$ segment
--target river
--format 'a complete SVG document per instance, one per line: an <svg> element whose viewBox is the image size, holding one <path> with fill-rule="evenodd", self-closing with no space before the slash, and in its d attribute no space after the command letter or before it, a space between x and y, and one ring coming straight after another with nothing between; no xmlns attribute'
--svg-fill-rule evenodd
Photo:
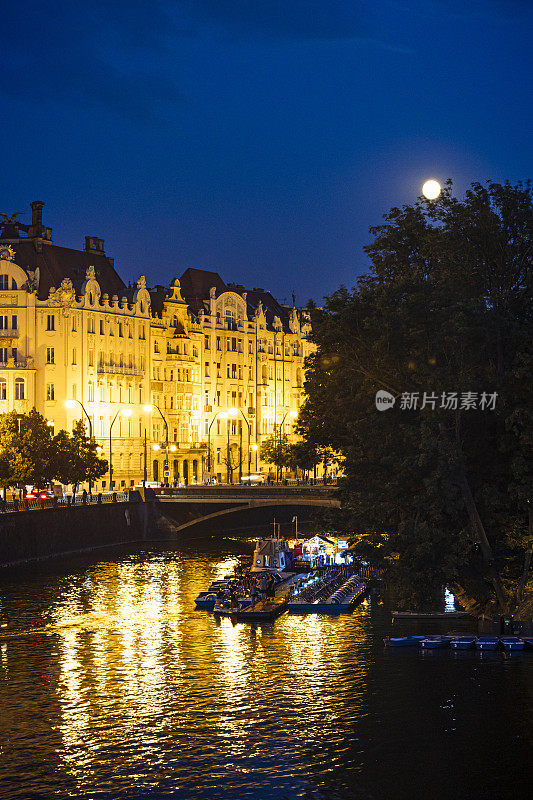
<svg viewBox="0 0 533 800"><path fill-rule="evenodd" d="M381 638L391 631L390 610L382 599L374 596L350 614L337 617L284 615L273 623L255 627L224 620L194 609L194 597L213 580L231 571L238 553L251 552L252 541L206 538L138 549L107 551L0 573L0 797L15 800L42 798L123 799L192 798L282 800L374 800L432 798L514 798L528 791L527 765L533 751L533 653L516 654L385 649Z"/></svg>

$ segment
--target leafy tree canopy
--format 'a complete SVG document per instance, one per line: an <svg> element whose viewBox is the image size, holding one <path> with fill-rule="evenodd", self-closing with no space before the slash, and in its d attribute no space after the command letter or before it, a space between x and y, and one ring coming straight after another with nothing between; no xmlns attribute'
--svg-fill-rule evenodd
<svg viewBox="0 0 533 800"><path fill-rule="evenodd" d="M107 472L107 461L99 458L96 453L97 444L86 437L84 425L81 421L77 422L71 435L62 429L54 436L44 417L34 409L27 414L20 414L14 411L0 416L0 483L4 486L15 486L23 484L43 486L55 479L65 483L76 484L83 481L95 480Z"/></svg>
<svg viewBox="0 0 533 800"><path fill-rule="evenodd" d="M531 278L533 214L531 184L473 184L463 201L454 198L449 181L439 199L391 209L383 224L371 229L374 239L366 249L372 267L351 292L342 287L328 299L323 309L311 310L316 353L309 359L306 385L307 397L300 415L300 430L307 438L344 455L346 478L342 490L342 526L354 532L355 549L387 567L405 603L427 601L443 583L453 586L480 609L493 605L505 610L529 601L532 595L529 571L533 541L530 500L533 416L532 399L532 282ZM395 397L395 405L384 412L375 408L376 391L385 390ZM476 408L467 408L460 402L470 391L476 399ZM417 396L417 408L408 409L405 397ZM446 398L457 392L457 406ZM496 395L494 409L487 399Z"/></svg>

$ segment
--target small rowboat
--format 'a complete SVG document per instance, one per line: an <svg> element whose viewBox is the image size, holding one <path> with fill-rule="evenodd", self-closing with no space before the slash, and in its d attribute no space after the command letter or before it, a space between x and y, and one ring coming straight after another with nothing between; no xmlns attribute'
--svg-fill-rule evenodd
<svg viewBox="0 0 533 800"><path fill-rule="evenodd" d="M524 642L526 648L529 649L533 649L533 637L521 637Z"/></svg>
<svg viewBox="0 0 533 800"><path fill-rule="evenodd" d="M217 601L217 595L215 592L203 591L196 597L195 602L197 608L202 609L213 610L214 606Z"/></svg>
<svg viewBox="0 0 533 800"><path fill-rule="evenodd" d="M451 648L457 650L462 649L460 650L472 648L475 646L475 636L460 636L452 638L450 644Z"/></svg>
<svg viewBox="0 0 533 800"><path fill-rule="evenodd" d="M420 644L420 642L426 638L426 635L415 635L413 636L389 637L384 637L384 644L388 646L393 646L397 647L402 646L416 646Z"/></svg>
<svg viewBox="0 0 533 800"><path fill-rule="evenodd" d="M451 637L438 635L439 636L431 636L424 639L420 642L420 646L425 649L430 649L447 647L450 645Z"/></svg>
<svg viewBox="0 0 533 800"><path fill-rule="evenodd" d="M524 641L518 637L501 637L500 642L505 651L519 651L524 649Z"/></svg>
<svg viewBox="0 0 533 800"><path fill-rule="evenodd" d="M499 641L499 637L495 636L481 636L476 638L476 648L482 650L494 650L497 648Z"/></svg>

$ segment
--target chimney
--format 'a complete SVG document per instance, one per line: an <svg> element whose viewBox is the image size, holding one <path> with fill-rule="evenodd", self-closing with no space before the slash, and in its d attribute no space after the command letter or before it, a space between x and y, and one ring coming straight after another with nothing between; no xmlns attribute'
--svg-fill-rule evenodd
<svg viewBox="0 0 533 800"><path fill-rule="evenodd" d="M32 227L35 231L42 229L42 210L45 202L39 201L34 201L30 204L32 209ZM38 235L37 233L33 235Z"/></svg>
<svg viewBox="0 0 533 800"><path fill-rule="evenodd" d="M97 237L87 236L85 238L85 252L95 252L101 254L105 254L104 247L104 240Z"/></svg>

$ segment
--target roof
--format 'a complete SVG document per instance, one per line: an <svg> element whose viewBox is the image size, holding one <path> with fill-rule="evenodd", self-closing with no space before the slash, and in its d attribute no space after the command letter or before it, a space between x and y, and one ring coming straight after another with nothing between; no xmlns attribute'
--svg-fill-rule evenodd
<svg viewBox="0 0 533 800"><path fill-rule="evenodd" d="M33 240L21 240L12 244L15 254L14 262L23 268L33 271L38 267L40 271L40 278L38 296L42 301L48 297L49 290L52 286L58 288L63 278L67 277L71 279L78 291L85 279L86 271L89 266L95 266L95 275L103 293L124 295L126 286L114 268L113 260L104 254L93 251L89 252L43 243L41 252L36 251Z"/></svg>
<svg viewBox="0 0 533 800"><path fill-rule="evenodd" d="M215 287L218 294L227 291L228 287L218 273L212 271L193 268L188 268L180 278L180 284L182 296L189 306L192 311L197 314L200 308L204 308L204 301L209 299L211 287Z"/></svg>
<svg viewBox="0 0 533 800"><path fill-rule="evenodd" d="M201 308L206 308L206 303L209 299L211 287L215 287L217 295L227 291L235 291L241 294L246 290L247 296L248 313L251 318L261 301L268 325L272 326L275 315L279 317L284 327L288 327L291 310L279 303L270 292L263 289L255 288L247 291L244 286L225 282L217 272L192 268L188 268L183 274L180 279L181 290L182 296L193 312L197 314Z"/></svg>

